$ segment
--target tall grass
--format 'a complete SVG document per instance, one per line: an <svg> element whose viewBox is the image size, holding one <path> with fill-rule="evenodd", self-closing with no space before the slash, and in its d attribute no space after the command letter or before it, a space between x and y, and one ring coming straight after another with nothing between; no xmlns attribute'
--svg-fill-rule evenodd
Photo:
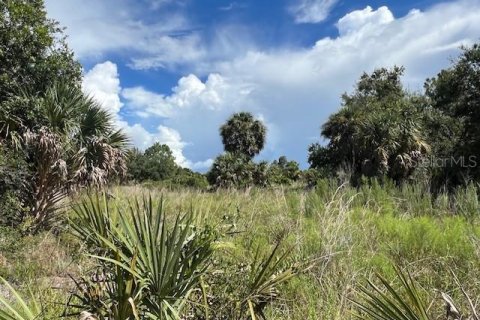
<svg viewBox="0 0 480 320"><path fill-rule="evenodd" d="M92 273L102 275L103 271L93 267L100 265L107 266L113 280L115 272L130 274L132 260L115 256L112 244L122 253L140 260L140 252L126 250L112 234L121 229L121 219L132 221L129 202L147 193L154 199L164 197L163 210L168 231L174 226L178 214L184 215L192 212L194 217L191 232L214 231L213 250L207 262L208 267L196 282L187 298L177 301L186 301L181 307L182 316L194 319L213 319L234 318L237 311L242 310L240 319L252 318L248 301L251 282L250 272L267 261L280 239L281 243L270 263L274 265L284 252L290 252L271 275L275 276L291 270L296 276L284 282L275 283L274 295L267 299L251 300L254 311L258 310L255 301L261 306L262 314L256 313L257 318L264 316L269 319L352 319L359 310L350 301L356 299L360 288L368 278L384 292L388 289L372 275L375 270L390 284L398 284L398 276L392 262L404 270L408 270L421 288L421 294L433 319L444 318L444 301L439 293L444 292L450 296L459 310L470 310L470 304L463 293L467 293L475 305L476 297L480 297L480 223L478 208L478 186L472 185L452 193L430 194L427 186L422 184L402 187L373 181L358 188L325 179L313 190L294 188L251 189L246 191L227 190L208 193L191 190L173 191L152 188L147 190L137 186L127 187L114 187L109 191L113 197L105 208L102 199L92 201L109 217L81 218L81 213L70 213L71 220L84 228L82 239L87 239L88 252L101 258L81 258L67 268L77 280L82 275L90 282ZM24 243L3 242L0 232L0 243L6 250L0 250L0 272L17 283L24 283L38 272L28 265L39 262L28 257L23 266L15 256L29 257L28 252L35 248L42 253L40 240ZM67 250L71 256L83 249L81 244L72 245L69 239ZM100 233L110 244L100 238L93 238L94 230L114 230ZM303 272L295 266L305 267L305 262L313 259L316 263ZM458 281L453 281L451 271L455 271ZM104 258L119 260L119 265ZM85 219L97 222L89 226ZM86 208L93 206L87 199ZM138 306L138 313L146 311ZM49 271L40 276L51 276ZM2 255L7 259L2 265ZM140 267L132 270L139 273Z"/></svg>

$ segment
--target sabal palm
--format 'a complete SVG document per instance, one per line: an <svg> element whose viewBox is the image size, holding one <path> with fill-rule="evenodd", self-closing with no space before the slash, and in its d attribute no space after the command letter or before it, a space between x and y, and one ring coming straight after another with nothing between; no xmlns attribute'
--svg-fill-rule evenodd
<svg viewBox="0 0 480 320"><path fill-rule="evenodd" d="M94 182L99 179L93 176L101 170L107 173L113 171L124 170L124 167L118 167L116 160L123 157L128 140L121 130L115 130L113 118L111 114L101 106L92 98L85 95L77 88L66 86L62 84L58 84L48 90L45 96L41 101L41 110L46 119L46 126L63 139L67 139L78 153L82 155L85 168L91 176L84 177L89 182Z"/></svg>
<svg viewBox="0 0 480 320"><path fill-rule="evenodd" d="M90 97L84 95L79 88L71 87L61 84L57 84L48 90L42 98L37 99L42 120L43 126L39 128L28 128L24 136L24 144L34 164L35 175L34 186L34 197L32 207L32 215L36 226L43 224L68 193L86 185L101 186L105 184L112 175L119 175L124 173L126 169L124 160L126 146L128 141L125 135L119 130L115 130L112 116Z"/></svg>
<svg viewBox="0 0 480 320"><path fill-rule="evenodd" d="M225 150L232 153L242 155L251 159L261 151L265 144L267 130L262 121L255 119L251 113L247 112L241 112L232 115L220 129L220 133Z"/></svg>
<svg viewBox="0 0 480 320"><path fill-rule="evenodd" d="M345 106L337 113L330 117L329 121L322 127L322 135L331 140L329 146L339 164L343 162L354 166L356 174L370 176L387 176L399 181L409 176L415 168L416 164L429 152L429 147L422 135L418 116L419 112L408 97L398 101L359 101Z"/></svg>

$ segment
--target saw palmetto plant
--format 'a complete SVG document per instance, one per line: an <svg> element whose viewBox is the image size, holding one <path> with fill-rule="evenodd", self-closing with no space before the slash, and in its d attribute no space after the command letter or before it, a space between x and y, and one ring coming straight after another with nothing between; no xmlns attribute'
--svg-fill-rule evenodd
<svg viewBox="0 0 480 320"><path fill-rule="evenodd" d="M223 255L216 260L202 281L201 295L197 295L197 299L202 306L196 310L198 319L218 320L225 319L241 320L254 319L267 319L268 307L280 298L282 285L292 278L309 269L314 264L313 260L304 262L291 262L291 249L284 250L283 241L279 240L273 247L267 250L257 247L251 258L247 252L241 259L228 253L233 247L226 247Z"/></svg>
<svg viewBox="0 0 480 320"><path fill-rule="evenodd" d="M162 201L155 203L150 197L133 201L124 208L111 205L106 196L88 197L74 209L76 213L70 222L75 234L86 243L97 262L97 271L90 279L84 278L77 282L78 290L69 304L78 311L87 311L101 319L178 319L186 314L202 314L201 318L220 319L224 316L235 320L252 319L265 319L265 307L278 298L280 285L307 268L305 264L286 264L291 251L281 249L280 241L267 253L258 249L252 259L230 261L230 265L215 265L213 254L216 248L232 249L234 245L220 241L220 233L209 228L196 225L198 220L194 210L184 215L168 215ZM246 264L240 269L235 269L240 264Z"/></svg>
<svg viewBox="0 0 480 320"><path fill-rule="evenodd" d="M398 266L394 266L400 285L399 289L393 287L388 280L379 274L375 274L381 286L379 286L368 279L368 285L360 288L360 299L353 301L357 307L359 312L356 317L360 319L385 320L431 320L433 319L429 313L425 301L417 284L408 272L403 272Z"/></svg>
<svg viewBox="0 0 480 320"><path fill-rule="evenodd" d="M306 265L297 265L281 268L285 264L290 252L287 250L282 253L280 251L280 242L278 242L269 255L265 256L260 255L258 249L251 266L251 270L248 278L247 293L239 303L237 319L245 319L249 317L252 319L267 319L265 315L264 310L268 304L277 298L279 294L279 286L307 268Z"/></svg>
<svg viewBox="0 0 480 320"><path fill-rule="evenodd" d="M197 228L193 224L195 218L193 213L174 216L169 223L162 201L157 204L150 198L132 201L126 210L119 208L110 208L105 197L100 203L98 198L84 203L81 208L77 208L78 220L72 224L78 236L90 242L92 246L99 246L93 256L104 271L102 274L103 292L99 292L92 300L85 293L80 300L87 309L94 299L100 299L100 303L96 301L97 310L89 309L101 317L113 316L121 310L125 310L121 319L135 319L139 314L140 318L165 319L177 319L193 290L199 287L200 278L206 269L213 251L214 233L208 229ZM89 286L98 290L100 280L92 286L89 282ZM101 296L108 297L102 300ZM80 286L82 292L86 291Z"/></svg>
<svg viewBox="0 0 480 320"><path fill-rule="evenodd" d="M379 286L369 280L367 286L360 287L358 299L352 301L356 307L358 312L354 314L356 318L370 320L429 320L438 319L429 308L421 291L418 284L412 277L408 271L403 271L400 267L395 265L394 267L399 283L398 288L394 286L380 274L376 274L377 279L381 286ZM452 299L446 292L440 292L441 298L445 304L446 316L446 320L479 320L480 318L476 310L476 306L460 284L453 270L452 275L470 308L470 315L461 312Z"/></svg>

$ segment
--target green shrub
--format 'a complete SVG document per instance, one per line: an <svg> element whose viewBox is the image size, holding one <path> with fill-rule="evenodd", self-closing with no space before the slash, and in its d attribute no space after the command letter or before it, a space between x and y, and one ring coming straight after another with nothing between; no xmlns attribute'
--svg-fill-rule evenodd
<svg viewBox="0 0 480 320"><path fill-rule="evenodd" d="M97 273L109 283L102 288L102 283L82 279L78 284L79 291L76 296L84 309L101 317L117 319L132 319L149 315L163 319L176 319L193 289L198 288L200 278L205 271L213 251L213 243L216 235L207 228L202 230L194 226L195 217L192 213L176 217L174 223L168 223L162 202L155 204L151 198L131 203L128 210L111 207L105 198L101 201L97 198L88 200L76 208L77 220L71 225L80 239L88 242L92 251L103 253L95 256L98 264ZM91 296L85 286L100 291L100 296Z"/></svg>
<svg viewBox="0 0 480 320"><path fill-rule="evenodd" d="M269 184L289 185L296 181L300 179L301 173L298 162L292 161L288 161L286 157L283 156L276 160L273 161L268 168L268 180Z"/></svg>
<svg viewBox="0 0 480 320"><path fill-rule="evenodd" d="M2 145L0 141L0 225L18 226L23 220L29 208L25 200L28 194L28 180L30 176L27 165L19 153L12 149Z"/></svg>
<svg viewBox="0 0 480 320"><path fill-rule="evenodd" d="M156 143L144 151L146 152L142 152L137 149L130 150L127 163L128 171L128 179L139 182L148 180L159 181L168 179L176 175L177 171L179 168L175 162L175 159L170 148L164 144Z"/></svg>
<svg viewBox="0 0 480 320"><path fill-rule="evenodd" d="M463 217L444 217L440 220L436 218L427 216L410 218L408 219L396 217L390 215L377 220L376 222L381 238L389 239L388 244L383 244L384 248L396 256L412 261L419 257L439 257L452 258L461 265L467 265L475 251L474 245L469 235L478 233Z"/></svg>
<svg viewBox="0 0 480 320"><path fill-rule="evenodd" d="M226 188L245 187L252 186L254 181L255 165L251 160L243 156L227 152L216 158L210 170L207 174L207 178L210 184L216 188Z"/></svg>

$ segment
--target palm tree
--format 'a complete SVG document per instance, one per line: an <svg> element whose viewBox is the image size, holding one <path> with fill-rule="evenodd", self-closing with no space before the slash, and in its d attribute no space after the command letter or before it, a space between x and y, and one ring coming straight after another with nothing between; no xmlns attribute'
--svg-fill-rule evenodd
<svg viewBox="0 0 480 320"><path fill-rule="evenodd" d="M24 146L32 164L34 172L32 206L31 214L33 219L32 226L35 230L45 225L67 195L85 186L91 186L100 187L106 184L111 176L122 175L126 172L125 154L128 141L126 137L120 130L115 130L112 116L91 98L84 95L79 88L57 84L49 89L43 98L37 99L40 111L43 118L41 128L28 128L24 134Z"/></svg>
<svg viewBox="0 0 480 320"><path fill-rule="evenodd" d="M225 151L246 156L250 159L259 153L263 148L265 143L267 130L264 124L260 120L256 120L251 113L245 112L240 112L231 116L224 125L220 127L220 132Z"/></svg>

